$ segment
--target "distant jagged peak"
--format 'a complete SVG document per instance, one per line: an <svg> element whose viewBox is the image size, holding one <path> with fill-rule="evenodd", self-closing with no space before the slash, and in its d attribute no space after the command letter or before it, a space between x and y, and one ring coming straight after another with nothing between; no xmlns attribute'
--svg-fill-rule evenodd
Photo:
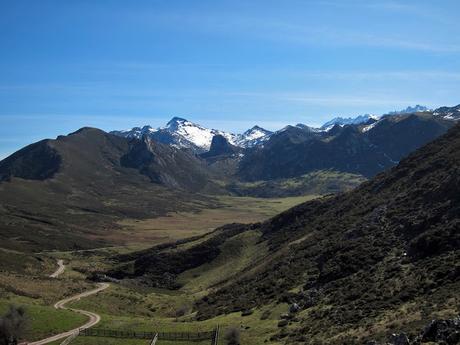
<svg viewBox="0 0 460 345"><path fill-rule="evenodd" d="M408 106L407 108L400 110L393 111L388 113L388 115L394 115L409 114L413 113L430 111L432 110L427 107L422 105L416 104L418 105L412 106Z"/></svg>
<svg viewBox="0 0 460 345"><path fill-rule="evenodd" d="M446 106L435 109L433 113L434 116L438 116L442 117L447 120L453 120L455 121L460 120L460 104L452 107L446 107Z"/></svg>
<svg viewBox="0 0 460 345"><path fill-rule="evenodd" d="M374 114L366 114L362 115L359 115L355 117L336 117L329 121L328 121L321 126L320 129L325 130L332 128L334 125L338 125L342 126L347 125L356 125L360 124L365 123L372 119L375 120L379 119L379 116Z"/></svg>
<svg viewBox="0 0 460 345"><path fill-rule="evenodd" d="M246 131L240 136L246 140L251 140L260 138L264 136L274 133L261 127L257 125L256 125Z"/></svg>
<svg viewBox="0 0 460 345"><path fill-rule="evenodd" d="M182 117L179 117L175 116L170 119L164 128L170 128L172 129L177 128L182 125L191 125L199 127L202 127Z"/></svg>

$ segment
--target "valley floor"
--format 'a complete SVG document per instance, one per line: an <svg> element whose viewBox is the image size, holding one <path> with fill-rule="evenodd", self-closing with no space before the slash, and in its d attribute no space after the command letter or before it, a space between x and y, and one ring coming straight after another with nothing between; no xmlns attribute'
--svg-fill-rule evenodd
<svg viewBox="0 0 460 345"><path fill-rule="evenodd" d="M85 250L44 252L30 255L0 248L0 259L4 266L0 272L0 315L4 313L11 304L25 306L29 317L29 326L24 338L29 341L35 341L79 327L87 322L87 317L69 310L56 309L52 306L59 300L96 288L96 284L87 279L95 272L112 270L118 264L114 259L115 255L127 254L163 243L207 233L219 225L235 222L252 222L261 221L315 196L297 198L267 199L220 197L220 208L204 209L195 213L177 213L154 219L137 221L129 219L122 222L125 233L118 233L120 244L116 246ZM283 328L279 327L281 316L289 311L288 303L267 304L243 313L239 311L199 321L193 308L195 302L209 295L215 285L234 278L235 272L241 271L257 262L263 264L263 259L268 250L257 229L249 229L230 238L221 245L219 255L212 261L179 274L177 280L181 286L177 291L144 286L136 280L127 279L110 283L110 287L94 295L69 302L67 307L97 313L102 318L95 328L147 332L195 332L212 331L218 324L222 329L219 345L226 345L225 334L229 329L237 329L241 333L241 345L284 345L283 331L297 331L298 325L294 322ZM324 334L319 334L312 344L324 344L329 341L328 334L335 334L333 340L340 344L341 339L356 338L377 334L381 335L406 329L421 329L426 323L426 319L452 317L458 309L459 297L443 299L442 291L438 290L430 303L424 300L396 305L366 321L366 325L359 325L342 331L325 329ZM126 345L149 344L147 340L79 336L71 344L100 345ZM302 311L298 314L310 327L320 329L317 316L330 311L331 305L324 303ZM57 260L62 260L66 268L55 278L49 277L58 269ZM201 242L203 237L176 246L182 249ZM156 345L188 345L188 343L160 340ZM454 291L459 284L452 282L455 286L445 288ZM192 343L196 345L210 344L204 341ZM62 340L50 344L60 344Z"/></svg>
<svg viewBox="0 0 460 345"><path fill-rule="evenodd" d="M87 316L67 310L53 308L55 301L95 288L95 284L85 279L94 271L109 269L113 263L109 259L117 254L124 254L162 243L204 234L219 226L232 222L251 223L264 220L297 204L317 197L311 196L270 199L243 197L219 197L219 207L186 213L174 213L167 216L146 220L127 219L121 222L122 230L105 238L121 245L97 249L62 252L54 251L29 255L0 248L0 255L6 267L0 271L0 314L4 313L10 305L24 305L30 318L25 339L35 341L79 327L87 322ZM89 311L102 315L98 328L138 331L192 332L213 330L219 324L222 328L220 344L224 344L224 336L227 328L234 327L240 330L243 344L264 344L277 329L279 314L287 311L287 305L266 306L270 313L261 318L264 309L242 318L240 312L203 321L194 321L191 309L195 300L203 296L216 279L216 275L230 275L235 265L243 266L253 249L254 234L247 233L242 240L242 249L232 255L233 248L228 248L230 266L221 261L198 271L184 274L181 278L184 284L182 289L175 291L159 289L149 289L128 283L118 284L114 283L106 290L69 303L67 307ZM110 338L79 337L71 343L78 344L148 344L143 340L133 340ZM161 340L157 345L186 345L186 343ZM60 344L61 339L50 344Z"/></svg>

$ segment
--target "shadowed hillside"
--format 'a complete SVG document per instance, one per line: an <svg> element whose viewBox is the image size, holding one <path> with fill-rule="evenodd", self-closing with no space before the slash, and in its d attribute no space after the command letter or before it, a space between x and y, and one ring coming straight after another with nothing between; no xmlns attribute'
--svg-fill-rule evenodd
<svg viewBox="0 0 460 345"><path fill-rule="evenodd" d="M293 208L259 225L236 227L237 232L222 228L214 234L188 244L161 247L119 259L127 262L125 268L116 272L118 277L138 278L146 284L159 276L168 277L165 287L177 288L178 274L204 264L209 265L226 252L222 244L211 242L223 237L228 241L242 232L249 231L259 238L251 245L259 249L239 269L239 273L223 276L210 287L209 294L197 302L198 318L203 319L222 314L259 308L272 302L296 304L301 308L282 325L278 336L288 343L333 344L353 343L372 338L384 338L388 333L402 330L414 332L438 315L449 315L458 312L459 301L457 292L460 288L460 140L460 126L456 126L445 135L410 155L396 167L378 176L349 193L308 202ZM198 254L199 260L180 261L181 257L193 257ZM158 262L162 262L160 271L156 268ZM205 248L208 254L202 255Z"/></svg>
<svg viewBox="0 0 460 345"><path fill-rule="evenodd" d="M243 180L252 181L296 177L313 171L332 169L338 171L359 174L369 177L392 167L411 152L446 132L455 123L427 113L392 116L386 116L376 122L371 119L369 123L362 125L347 125L343 127L336 125L328 131L316 131L306 126L298 127L289 126L283 130L272 135L270 139L263 146L249 150L239 165L238 174Z"/></svg>
<svg viewBox="0 0 460 345"><path fill-rule="evenodd" d="M0 222L2 230L0 237L1 246L21 250L31 248L38 250L57 248L82 248L108 245L101 238L117 227L115 221L126 218L142 218L158 216L173 211L195 209L194 203L210 200L197 194L193 195L188 192L207 188L208 180L199 160L185 152L161 144L121 138L93 128L84 128L67 136L61 136L54 140L45 140L29 146L0 162Z"/></svg>

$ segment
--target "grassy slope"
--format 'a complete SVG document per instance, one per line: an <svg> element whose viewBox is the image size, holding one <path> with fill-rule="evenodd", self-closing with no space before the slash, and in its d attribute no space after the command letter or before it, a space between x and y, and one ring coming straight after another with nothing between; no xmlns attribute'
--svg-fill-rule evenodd
<svg viewBox="0 0 460 345"><path fill-rule="evenodd" d="M218 233L192 243L164 249L155 255L140 256L133 266L141 265L155 267L159 259L168 257L174 265L167 267L163 272L181 272L177 279L182 283L182 288L172 300L190 302L200 296L206 295L198 305L200 319L221 320L235 316L244 321L236 311L254 308L254 316L266 306L282 302L299 302L304 309L293 322L279 332L277 337L281 342L320 344L360 343L369 338L384 339L390 333L403 331L414 334L433 318L456 316L460 310L460 299L457 293L460 289L459 212L459 169L460 126L447 135L403 160L398 167L361 186L351 193L307 203L283 213L245 233L231 236L219 245L219 254L206 263L182 272L176 266L183 263L178 259L206 251L197 249ZM159 276L147 268L142 278L147 282ZM168 317L178 305L172 304L158 311ZM262 261L255 254L264 256L264 245L270 247L270 254ZM235 280L230 267L240 270L241 274ZM168 298L163 295L154 302L158 305ZM317 292L317 297L309 298Z"/></svg>
<svg viewBox="0 0 460 345"><path fill-rule="evenodd" d="M222 246L222 253L213 263L185 273L178 278L184 285L182 289L175 291L153 288L146 288L135 285L114 285L97 297L93 296L81 300L72 304L73 306L102 313L102 322L98 327L105 328L126 329L144 331L150 331L159 329L165 331L210 331L219 323L223 328L223 332L229 327L235 326L241 328L243 343L258 345L262 345L276 332L279 315L287 311L287 305L271 305L248 316L242 317L240 312L230 314L203 321L194 320L194 313L192 309L195 301L207 293L212 286L231 278L234 273L235 268L242 269L249 266L265 249L255 246L260 234L250 231L236 236ZM176 311L184 306L188 307L185 315L176 319ZM260 320L262 312L266 310L272 311L266 320Z"/></svg>
<svg viewBox="0 0 460 345"><path fill-rule="evenodd" d="M0 314L3 314L7 310L9 305L21 305L25 306L28 317L28 325L25 337L28 341L42 339L47 337L79 326L86 322L87 318L80 314L65 310L57 310L48 305L44 305L37 300L19 297L10 295L9 298L0 298Z"/></svg>
<svg viewBox="0 0 460 345"><path fill-rule="evenodd" d="M295 197L263 199L250 197L242 197L220 196L215 198L216 202L216 208L203 208L200 210L192 212L178 212L170 213L166 216L162 216L155 218L142 220L130 219L125 219L118 224L123 228L107 238L122 238L126 244L135 244L146 245L146 241L151 245L172 241L203 234L223 225L236 222L243 223L252 223L261 221L273 216L295 205L315 198L318 195L307 195Z"/></svg>
<svg viewBox="0 0 460 345"><path fill-rule="evenodd" d="M0 250L0 256L2 260L2 270L0 270L0 315L4 313L10 305L22 305L26 307L29 319L28 330L24 337L30 340L37 340L56 333L77 327L87 321L85 316L64 310L57 310L52 306L57 300L88 288L90 285L80 280L57 280L46 277L56 269L55 260L39 255L32 256L22 253L5 250Z"/></svg>
<svg viewBox="0 0 460 345"><path fill-rule="evenodd" d="M260 312L243 318L237 313L201 322L193 321L192 305L213 285L232 277L235 267L242 269L251 264L252 257L256 257L255 248L263 253L265 248L255 246L259 234L251 231L240 235L222 246L222 253L217 260L210 265L184 274L180 279L184 284L183 290L175 291L156 289L144 289L137 286L112 284L110 289L97 296L92 296L79 301L73 305L101 313L103 318L100 327L123 329L153 330L158 327L162 330L179 331L212 330L217 323L224 327L237 325L242 328L243 340L253 344L262 344L265 339L276 330L277 313L263 322L259 320ZM138 250L166 240L155 235L147 235L142 231L156 232L144 227L145 222L135 222L131 230L136 234L128 239L130 245L68 252L48 252L41 254L31 255L9 250L0 250L1 265L0 278L0 312L12 304L25 305L31 318L30 328L27 336L28 340L36 339L81 325L86 320L84 316L63 310L57 311L52 306L57 300L90 288L91 284L85 281L86 275L92 272L107 269L113 266L112 256ZM149 220L163 231L169 231L168 241L206 232L210 230L210 224L217 226L235 220L250 222L263 220L314 196L271 199L220 197L219 203L226 206L219 209L206 209L193 213L176 213L164 218ZM67 269L60 279L51 279L46 277L55 270L57 257L66 260ZM85 338L79 338L77 343L94 343L121 344L120 340ZM189 306L187 314L176 321L175 311L184 305ZM198 239L180 246L184 248L204 240ZM287 306L276 307L283 313ZM142 238L149 238L149 243L142 243ZM187 227L193 231L183 231Z"/></svg>
<svg viewBox="0 0 460 345"><path fill-rule="evenodd" d="M321 195L332 193L346 192L356 187L367 179L361 175L331 170L318 170L298 177L282 179L278 179L267 181L245 182L235 182L226 187L236 195L244 196L265 197L282 197L314 194Z"/></svg>

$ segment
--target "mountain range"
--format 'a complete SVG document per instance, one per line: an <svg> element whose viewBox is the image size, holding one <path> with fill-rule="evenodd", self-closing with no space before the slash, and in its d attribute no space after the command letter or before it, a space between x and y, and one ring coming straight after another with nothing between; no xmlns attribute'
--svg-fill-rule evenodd
<svg viewBox="0 0 460 345"><path fill-rule="evenodd" d="M179 117L173 117L165 126L155 129L150 126L139 127L135 127L130 130L120 131L113 131L110 133L127 138L132 138L141 139L144 135L158 142L181 148L191 149L194 153L201 153L209 151L213 137L219 135L225 138L230 144L245 148L254 146L267 139L273 133L258 126L255 126L241 134L236 135L228 132L213 129L209 129Z"/></svg>
<svg viewBox="0 0 460 345"><path fill-rule="evenodd" d="M355 117L350 117L346 118L340 117L336 117L329 121L323 124L320 128L326 130L331 128L337 124L342 126L355 124L356 125L368 122L370 120L376 120L380 119L383 115L382 116L370 114L365 114L363 115L359 115ZM418 105L410 106L404 109L396 111L392 111L384 115L396 115L426 112L431 111L426 106Z"/></svg>
<svg viewBox="0 0 460 345"><path fill-rule="evenodd" d="M321 194L344 191L354 187L362 181L396 165L402 159L413 151L443 134L460 119L460 105L419 113L384 116L377 120L372 119L363 124L337 125L326 131L302 125L289 126L272 133L257 126L239 136L204 128L183 119L175 118L164 128L157 130L145 129L143 133L109 133L93 128L83 128L66 136L39 141L16 152L0 162L0 224L5 231L0 234L2 243L12 248L36 248L91 247L98 244L106 228L114 227L119 219L152 217L179 210L194 210L194 205L215 204L212 195L264 196L262 197L298 195L306 190ZM94 223L99 231L94 232Z"/></svg>
<svg viewBox="0 0 460 345"><path fill-rule="evenodd" d="M106 273L118 279L124 279L144 285L173 289L186 288L189 281L201 277L214 277L209 283L200 287L212 291L197 301L194 307L197 319L202 320L219 315L241 313L242 317L256 313L262 318L271 316L271 311L289 305L289 312L281 315L278 325L279 332L269 340L289 344L376 344L375 339L385 340L387 336L403 330L414 345L420 328L431 320L455 310L460 284L460 124L441 137L412 153L396 166L364 183L353 191L335 196L329 196L299 205L264 222L250 225L230 224L202 237L115 257L119 265Z"/></svg>
<svg viewBox="0 0 460 345"><path fill-rule="evenodd" d="M257 125L241 134L235 134L219 130L206 128L200 125L179 117L173 117L164 127L154 128L148 125L141 127L137 127L127 130L117 130L109 133L128 138L135 138L139 139L143 136L148 136L156 141L181 148L191 149L197 153L202 153L208 151L211 145L212 139L215 135L220 135L226 138L230 144L244 148L254 147L262 144L268 140L273 134L285 130L285 128L275 132L267 130ZM327 131L331 129L334 125L358 125L369 122L371 120L377 120L384 116L366 114L351 118L336 117L325 123L319 128L311 127L300 123L295 126L297 127L318 132ZM397 115L415 113L429 112L430 111L426 106L417 105L398 111L393 111L385 115Z"/></svg>
<svg viewBox="0 0 460 345"><path fill-rule="evenodd" d="M29 275L28 261L38 261L41 253L54 250L71 251L79 258L88 258L89 252L79 250L119 245L137 230L142 237L142 226L135 229L121 225L124 220L140 223L163 216L168 223L172 212L202 215L201 210L219 211L227 207L219 202L222 196L282 196L308 193L321 196L257 223L247 224L232 223L176 242L145 248L150 238L142 238L144 249L107 251L101 264L88 263L80 273L93 280L108 280L122 288L134 287L132 291L161 291L162 296L187 297L187 314L179 320L188 322L232 320L246 331L263 325L263 342L293 344L373 344L401 331L416 345L419 330L431 320L450 316L458 310L460 282L460 106L420 112L388 115L355 124L335 125L325 131L300 124L269 133L258 127L240 136L204 128L183 119L174 119L162 130L146 130L145 134L108 133L95 128L84 128L65 136L43 140L23 148L0 162L0 245L4 266L13 271L20 257L25 256L29 259L18 266ZM248 207L248 198L240 198L241 207ZM203 217L202 222L206 228L210 218ZM154 135L171 139L162 141ZM97 256L103 251L89 251ZM15 276L6 270L8 279Z"/></svg>

